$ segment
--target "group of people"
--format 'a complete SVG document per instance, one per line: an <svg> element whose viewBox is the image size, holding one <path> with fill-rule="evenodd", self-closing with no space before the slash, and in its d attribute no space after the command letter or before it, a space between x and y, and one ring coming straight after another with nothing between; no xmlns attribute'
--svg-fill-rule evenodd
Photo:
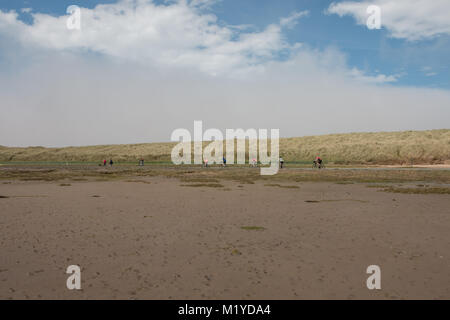
<svg viewBox="0 0 450 320"><path fill-rule="evenodd" d="M142 157L139 161L139 166L144 166L144 160ZM102 162L103 166L107 166L108 162L105 158ZM112 167L114 163L112 159L109 160L109 165Z"/></svg>
<svg viewBox="0 0 450 320"><path fill-rule="evenodd" d="M258 167L258 163L257 159L253 158L250 164L250 167ZM279 159L280 168L283 168L284 164L284 160L281 156ZM222 167L226 167L227 161L225 157L223 157ZM204 167L208 167L208 159L204 159L203 161L203 165Z"/></svg>
<svg viewBox="0 0 450 320"><path fill-rule="evenodd" d="M317 156L315 160L313 162L313 167L318 167L319 169L323 167L323 161L320 156ZM257 159L253 158L250 164L251 167L257 167L258 163ZM281 156L279 159L279 165L281 169L284 167L284 160ZM226 167L227 161L225 157L223 157L222 167ZM144 160L142 157L139 161L139 166L144 166ZM204 159L204 167L208 167L208 159ZM112 159L109 160L109 165L112 167L114 163ZM103 166L107 166L107 161L105 158L103 161Z"/></svg>
<svg viewBox="0 0 450 320"><path fill-rule="evenodd" d="M112 166L113 166L114 163L112 159L109 160L109 165ZM107 161L105 158L103 161L103 166L106 166L107 165Z"/></svg>
<svg viewBox="0 0 450 320"><path fill-rule="evenodd" d="M203 161L203 165L204 167L208 167L208 159L204 159ZM222 162L223 160L222 165L224 167L226 167L226 164L227 162L225 157L223 157Z"/></svg>

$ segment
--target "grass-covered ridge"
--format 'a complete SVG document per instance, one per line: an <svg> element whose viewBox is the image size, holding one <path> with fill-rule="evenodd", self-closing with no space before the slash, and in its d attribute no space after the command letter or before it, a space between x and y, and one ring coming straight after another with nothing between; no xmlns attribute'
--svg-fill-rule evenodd
<svg viewBox="0 0 450 320"><path fill-rule="evenodd" d="M319 154L327 163L344 164L427 164L450 163L450 128L441 130L392 132L335 134L327 135L280 139L280 152L286 162L309 163ZM170 162L170 154L175 143L150 143L148 144L112 145L77 147L55 148L34 147L22 148L0 147L0 162L16 161L53 162L69 161L74 162L89 162L98 163L103 159L113 158L115 162L136 162L142 157L148 162Z"/></svg>

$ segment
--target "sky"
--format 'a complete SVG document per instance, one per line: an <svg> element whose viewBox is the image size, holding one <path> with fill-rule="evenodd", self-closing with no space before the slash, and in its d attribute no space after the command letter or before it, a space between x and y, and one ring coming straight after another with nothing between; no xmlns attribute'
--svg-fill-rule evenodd
<svg viewBox="0 0 450 320"><path fill-rule="evenodd" d="M0 1L0 146L55 146L137 143L169 141L172 132L179 127L193 130L193 120L202 120L205 128L245 128L280 129L280 136L287 137L333 133L438 129L450 127L450 0L394 0L346 1L300 0L194 0L174 1L152 0L88 1L44 0ZM381 29L369 29L367 9L371 4L380 7ZM66 24L70 16L66 9L72 4L80 7L80 29L69 29Z"/></svg>

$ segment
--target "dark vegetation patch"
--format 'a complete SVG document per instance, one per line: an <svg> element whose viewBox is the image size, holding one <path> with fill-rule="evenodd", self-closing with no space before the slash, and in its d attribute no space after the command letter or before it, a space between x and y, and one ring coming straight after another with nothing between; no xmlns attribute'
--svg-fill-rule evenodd
<svg viewBox="0 0 450 320"><path fill-rule="evenodd" d="M232 255L242 255L242 252L237 249L233 249L231 252Z"/></svg>
<svg viewBox="0 0 450 320"><path fill-rule="evenodd" d="M124 182L135 183L140 183L147 184L151 184L151 182L143 180L127 180Z"/></svg>
<svg viewBox="0 0 450 320"><path fill-rule="evenodd" d="M364 200L352 199L331 199L329 200L306 200L305 202L309 203L313 203L330 202L341 202L348 201L364 203L368 203L369 201Z"/></svg>
<svg viewBox="0 0 450 320"><path fill-rule="evenodd" d="M194 183L217 183L220 181L218 180L213 178L205 177L183 177L181 180L181 182Z"/></svg>
<svg viewBox="0 0 450 320"><path fill-rule="evenodd" d="M249 231L262 231L266 229L264 227L256 226L242 226L241 229Z"/></svg>
<svg viewBox="0 0 450 320"><path fill-rule="evenodd" d="M450 188L442 187L427 187L409 188L389 187L382 190L380 191L392 193L411 194L450 194Z"/></svg>
<svg viewBox="0 0 450 320"><path fill-rule="evenodd" d="M288 185L272 184L265 184L265 186L272 187L286 188L289 189L299 189L299 187L294 185Z"/></svg>
<svg viewBox="0 0 450 320"><path fill-rule="evenodd" d="M387 188L392 186L386 185L374 184L370 184L365 186L368 188Z"/></svg>
<svg viewBox="0 0 450 320"><path fill-rule="evenodd" d="M183 184L180 186L187 187L196 187L200 188L200 187L217 188L223 188L224 186L224 185L217 183L200 183L196 184Z"/></svg>

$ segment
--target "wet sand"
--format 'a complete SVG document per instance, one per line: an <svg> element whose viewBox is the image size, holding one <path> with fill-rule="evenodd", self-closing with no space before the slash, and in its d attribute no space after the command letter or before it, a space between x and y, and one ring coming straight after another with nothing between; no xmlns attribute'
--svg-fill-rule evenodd
<svg viewBox="0 0 450 320"><path fill-rule="evenodd" d="M328 182L287 182L278 184L300 188L282 188L258 181L253 184L243 184L231 181L220 181L226 188L186 187L176 179L157 177L143 177L136 182L116 181L69 182L67 186L61 186L61 182L23 181L0 181L0 204L0 299L295 299L400 299L405 298L450 299L450 196L435 194L397 194L381 192L362 183L344 185ZM67 290L65 269L70 265L80 265L82 290ZM370 265L380 265L382 290L368 290L366 268Z"/></svg>

